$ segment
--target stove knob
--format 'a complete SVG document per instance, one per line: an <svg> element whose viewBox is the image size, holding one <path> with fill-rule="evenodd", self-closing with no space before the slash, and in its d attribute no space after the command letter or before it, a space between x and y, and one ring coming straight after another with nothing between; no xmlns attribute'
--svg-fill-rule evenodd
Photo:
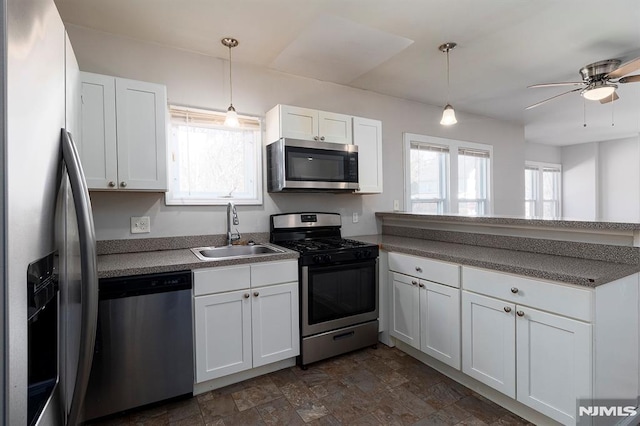
<svg viewBox="0 0 640 426"><path fill-rule="evenodd" d="M322 259L323 258L319 255L314 255L312 259L314 263L321 263Z"/></svg>
<svg viewBox="0 0 640 426"><path fill-rule="evenodd" d="M366 258L370 258L372 255L372 251L370 249L366 249L364 252L364 257Z"/></svg>
<svg viewBox="0 0 640 426"><path fill-rule="evenodd" d="M323 260L327 263L331 262L332 258L331 255L327 254L325 255Z"/></svg>

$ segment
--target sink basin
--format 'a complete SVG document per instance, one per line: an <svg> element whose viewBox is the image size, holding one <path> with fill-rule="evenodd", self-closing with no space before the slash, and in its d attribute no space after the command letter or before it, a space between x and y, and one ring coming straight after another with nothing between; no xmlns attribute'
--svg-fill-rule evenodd
<svg viewBox="0 0 640 426"><path fill-rule="evenodd" d="M231 246L209 247L192 248L191 250L199 259L204 261L234 258L248 258L273 254L282 253L285 251L270 245L262 244L256 244L254 245L237 245Z"/></svg>

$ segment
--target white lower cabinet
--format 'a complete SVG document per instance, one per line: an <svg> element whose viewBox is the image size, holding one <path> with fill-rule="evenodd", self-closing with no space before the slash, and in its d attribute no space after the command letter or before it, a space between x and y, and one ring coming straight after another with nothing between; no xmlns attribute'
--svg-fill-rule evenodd
<svg viewBox="0 0 640 426"><path fill-rule="evenodd" d="M390 335L455 368L460 370L460 289L413 276L405 273L420 273L422 277L448 277L443 280L453 285L458 283L458 266L442 262L433 261L396 253L389 253L389 270L403 272L390 272L389 278L392 289L392 306Z"/></svg>
<svg viewBox="0 0 640 426"><path fill-rule="evenodd" d="M279 361L299 355L299 330L297 261L287 261L229 267L212 268L194 271L194 302L196 383L202 382ZM214 294L216 288L223 290Z"/></svg>
<svg viewBox="0 0 640 426"><path fill-rule="evenodd" d="M576 401L581 398L588 398L591 394L591 324L538 310L527 306L516 305L497 299L463 291L462 298L462 324L463 356L462 371L475 379L564 424L575 424Z"/></svg>
<svg viewBox="0 0 640 426"><path fill-rule="evenodd" d="M563 423L574 423L576 413L576 399L587 398L591 396L592 363L591 336L592 328L590 324L527 307L517 306L516 323L517 400L542 413Z"/></svg>
<svg viewBox="0 0 640 426"><path fill-rule="evenodd" d="M576 424L577 400L592 398L592 335L591 313L594 291L463 266L462 317L462 372L563 424ZM502 299L479 294L475 292L484 292ZM575 319L564 315L573 315Z"/></svg>
<svg viewBox="0 0 640 426"><path fill-rule="evenodd" d="M298 282L252 289L252 333L253 367L257 367L299 355L298 302Z"/></svg>
<svg viewBox="0 0 640 426"><path fill-rule="evenodd" d="M462 341L463 345L462 366L462 371L468 375L515 399L516 362L515 345L515 324L514 317L515 305L509 304L502 301L468 292L462 290Z"/></svg>
<svg viewBox="0 0 640 426"><path fill-rule="evenodd" d="M578 403L600 405L614 399L638 407L640 388L640 327L639 302L640 274L635 274L592 288L524 277L519 275L437 261L390 251L388 258L390 297L389 333L394 338L457 369L463 373L513 399L513 409L517 411L517 401L564 425L592 424L592 419L578 416Z"/></svg>
<svg viewBox="0 0 640 426"><path fill-rule="evenodd" d="M246 290L196 297L194 301L195 325L196 382L200 382L245 370L252 367L251 297L248 289Z"/></svg>

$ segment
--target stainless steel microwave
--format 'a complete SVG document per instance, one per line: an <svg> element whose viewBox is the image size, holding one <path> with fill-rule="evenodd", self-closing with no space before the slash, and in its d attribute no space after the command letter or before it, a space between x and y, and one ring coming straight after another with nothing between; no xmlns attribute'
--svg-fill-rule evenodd
<svg viewBox="0 0 640 426"><path fill-rule="evenodd" d="M269 192L352 192L359 189L358 178L358 151L357 146L314 141L309 141L283 138L267 146L267 180Z"/></svg>

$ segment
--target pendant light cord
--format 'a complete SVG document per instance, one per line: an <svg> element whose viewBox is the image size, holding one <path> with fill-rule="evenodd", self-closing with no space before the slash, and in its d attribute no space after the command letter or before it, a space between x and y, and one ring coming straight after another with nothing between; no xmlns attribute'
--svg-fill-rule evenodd
<svg viewBox="0 0 640 426"><path fill-rule="evenodd" d="M449 58L449 53L450 49L448 47L446 51L447 65L447 104L451 103L450 102L450 77Z"/></svg>
<svg viewBox="0 0 640 426"><path fill-rule="evenodd" d="M231 52L232 48L233 47L229 46L229 70L230 90L230 105L233 105L232 99L233 101L232 86L232 63Z"/></svg>

